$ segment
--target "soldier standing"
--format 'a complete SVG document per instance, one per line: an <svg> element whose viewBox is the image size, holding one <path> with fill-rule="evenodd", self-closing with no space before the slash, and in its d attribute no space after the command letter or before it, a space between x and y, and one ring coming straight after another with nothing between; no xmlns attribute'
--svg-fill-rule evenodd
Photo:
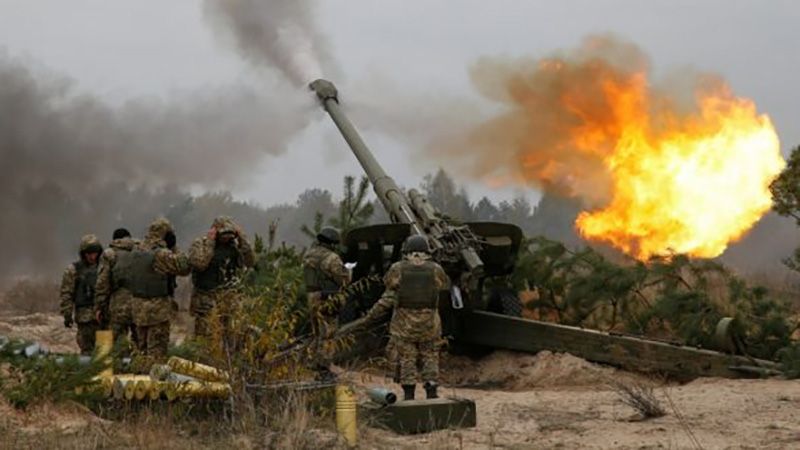
<svg viewBox="0 0 800 450"><path fill-rule="evenodd" d="M81 354L88 355L94 350L95 342L95 332L99 329L93 309L98 260L104 249L95 235L90 234L82 237L79 249L80 259L67 267L63 274L60 292L60 305L65 327L72 328L73 322L77 323L77 341Z"/></svg>
<svg viewBox="0 0 800 450"><path fill-rule="evenodd" d="M307 302L312 333L315 339L313 351L315 359L314 363L318 378L325 379L335 377L329 368L330 360L330 349L326 348L323 340L331 335L336 329L339 305L335 304L333 296L349 283L350 275L341 258L335 250L340 242L340 234L337 229L330 227L325 227L316 235L316 241L306 253L303 262L304 279L307 296Z"/></svg>
<svg viewBox="0 0 800 450"><path fill-rule="evenodd" d="M138 242L132 238L130 232L124 228L119 228L113 232L112 241L102 255L99 264L94 304L97 321L104 327L110 327L116 340L128 336L132 344L137 347L137 336L132 314L132 295L128 283L130 282L129 275L120 271L126 267L117 267L117 254L130 253Z"/></svg>
<svg viewBox="0 0 800 450"><path fill-rule="evenodd" d="M211 335L209 316L218 299L226 297L226 291L234 287L241 278L243 269L254 266L255 260L255 253L242 229L230 217L220 216L215 219L207 235L194 241L189 251L189 260L192 270L193 291L190 308L190 312L195 318L195 337L208 339Z"/></svg>
<svg viewBox="0 0 800 450"><path fill-rule="evenodd" d="M312 329L315 336L327 336L335 327L339 308L330 301L332 296L349 283L350 275L341 258L335 251L336 247L340 242L340 234L337 229L330 227L325 227L316 235L316 241L307 252L303 261L304 278Z"/></svg>
<svg viewBox="0 0 800 450"><path fill-rule="evenodd" d="M390 326L390 339L387 349L395 369L396 380L402 385L405 400L413 400L418 376L418 360L420 364L420 372L427 398L437 398L439 363L439 346L441 339L441 321L438 311L438 299L441 292L449 287L449 279L440 265L430 259L428 243L426 237L415 235L408 238L404 244L404 258L391 266L384 278L386 289L381 299L372 307L363 320L364 324L373 322L393 311Z"/></svg>
<svg viewBox="0 0 800 450"><path fill-rule="evenodd" d="M128 285L132 295L132 306L131 311L136 329L139 351L148 358L147 362L160 360L166 356L168 349L172 308L173 277L189 275L190 269L188 258L177 250L170 250L168 243L175 243L175 233L168 219L160 218L152 222L144 241L134 247L131 252L118 254L115 266L123 284Z"/></svg>

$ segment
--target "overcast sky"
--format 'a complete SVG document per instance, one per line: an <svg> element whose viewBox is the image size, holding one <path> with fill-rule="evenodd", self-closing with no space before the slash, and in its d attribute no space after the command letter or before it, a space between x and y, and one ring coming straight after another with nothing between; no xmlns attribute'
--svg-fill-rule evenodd
<svg viewBox="0 0 800 450"><path fill-rule="evenodd" d="M315 17L339 67L338 79L344 100L368 79L387 79L401 92L440 92L478 99L468 80L467 68L481 56L543 57L557 50L574 47L588 34L610 32L637 43L650 56L656 75L684 65L724 75L738 95L754 99L760 111L772 116L785 150L800 143L800 96L797 88L800 75L800 0L628 1L616 0L566 1L320 0ZM169 97L175 93L241 82L256 83L264 74L253 69L219 38L204 18L200 0L0 0L0 47L6 53L75 79L80 89L115 103L145 96ZM308 186L326 187L338 193L342 175L359 173L358 166L323 114L294 142L287 154L252 162L253 171L217 187L232 189L238 196L265 204L290 200ZM422 161L409 162L411 150L387 137L366 131L365 137L386 167L404 186L418 185L422 175L432 169ZM491 191L475 182L468 188L473 195L489 194L499 198L510 196L511 190Z"/></svg>

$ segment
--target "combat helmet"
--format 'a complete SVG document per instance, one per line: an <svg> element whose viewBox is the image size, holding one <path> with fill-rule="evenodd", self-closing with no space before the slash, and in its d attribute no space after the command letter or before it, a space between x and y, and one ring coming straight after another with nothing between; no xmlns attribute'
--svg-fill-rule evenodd
<svg viewBox="0 0 800 450"><path fill-rule="evenodd" d="M88 253L102 253L103 248L99 240L96 235L92 234L87 234L82 237L80 241L79 252L82 255Z"/></svg>
<svg viewBox="0 0 800 450"><path fill-rule="evenodd" d="M429 253L430 251L428 241L425 236L419 235L412 235L407 238L404 243L403 248L403 253L408 254L417 252L420 253Z"/></svg>
<svg viewBox="0 0 800 450"><path fill-rule="evenodd" d="M341 240L340 233L338 229L331 227L324 227L319 232L316 237L318 242L325 244L332 245L339 244Z"/></svg>
<svg viewBox="0 0 800 450"><path fill-rule="evenodd" d="M237 228L235 223L231 217L222 215L215 218L212 224L212 228L216 229L218 234L224 234L228 233L237 234Z"/></svg>
<svg viewBox="0 0 800 450"><path fill-rule="evenodd" d="M169 233L175 233L172 225L168 219L162 217L154 220L149 226L145 241L148 245L157 244L161 242L165 242L165 239Z"/></svg>

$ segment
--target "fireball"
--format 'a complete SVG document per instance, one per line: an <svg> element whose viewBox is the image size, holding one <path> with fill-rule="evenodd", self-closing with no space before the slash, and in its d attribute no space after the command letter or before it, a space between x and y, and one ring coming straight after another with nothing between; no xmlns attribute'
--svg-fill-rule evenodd
<svg viewBox="0 0 800 450"><path fill-rule="evenodd" d="M771 207L769 185L785 166L775 128L767 116L758 114L753 102L733 96L725 87L697 94L698 111L682 116L670 108L648 112L647 89L640 82L623 86L608 84L604 89L620 126L615 146L601 158L611 180L611 201L602 208L581 213L575 223L581 235L587 239L605 241L640 260L677 253L706 258L720 255L729 243L742 237Z"/></svg>
<svg viewBox="0 0 800 450"><path fill-rule="evenodd" d="M640 260L677 254L708 258L720 255L730 243L739 239L772 207L769 186L785 166L777 135L769 117L758 112L753 101L735 95L721 77L685 71L656 83L650 79L649 59L634 45L605 36L588 38L579 49L548 58L514 64L483 61L473 71L473 80L493 99L507 104L504 113L478 126L458 148L459 155L472 150L473 171L485 178L491 176L519 180L557 194L580 198L586 208L577 218L576 229L585 239L607 243Z"/></svg>

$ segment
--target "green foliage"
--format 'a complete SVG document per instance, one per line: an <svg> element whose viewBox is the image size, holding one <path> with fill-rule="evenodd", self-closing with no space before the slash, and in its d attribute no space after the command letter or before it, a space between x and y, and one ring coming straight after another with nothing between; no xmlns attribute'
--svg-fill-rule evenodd
<svg viewBox="0 0 800 450"><path fill-rule="evenodd" d="M775 179L770 186L770 190L773 198L773 209L779 214L783 216L793 217L800 224L800 145L791 151L790 157L786 167L777 179Z"/></svg>
<svg viewBox="0 0 800 450"><path fill-rule="evenodd" d="M254 236L253 250L254 248L255 253L262 253L265 251L265 247L263 238L257 233Z"/></svg>
<svg viewBox="0 0 800 450"><path fill-rule="evenodd" d="M785 347L778 351L777 355L781 364L782 371L786 377L795 379L800 377L800 343L795 343L786 347Z"/></svg>
<svg viewBox="0 0 800 450"><path fill-rule="evenodd" d="M105 397L98 391L99 383L94 379L103 369L103 362L94 360L87 364L82 364L76 354L58 357L51 355L39 357L27 358L18 353L27 344L20 341L7 344L0 353L0 394L16 407L23 408L34 403L46 401L59 402L71 400L86 403L96 402Z"/></svg>
<svg viewBox="0 0 800 450"><path fill-rule="evenodd" d="M312 225L303 224L299 230L307 237L312 240L316 239L316 237L322 229L324 225L325 221L324 216L321 212L316 212L314 217L314 221Z"/></svg>
<svg viewBox="0 0 800 450"><path fill-rule="evenodd" d="M338 228L342 235L346 234L349 230L367 225L375 212L375 206L367 200L370 183L368 177L362 176L356 188L354 176L344 176L343 197L339 202L336 215L326 220L324 214L320 212L316 212L312 226L305 224L301 226L300 230L304 235L313 240L326 224Z"/></svg>
<svg viewBox="0 0 800 450"><path fill-rule="evenodd" d="M357 228L367 224L374 213L374 207L371 203L366 201L370 185L369 180L366 176L362 176L356 189L355 184L355 178L351 176L345 176L344 181L343 197L339 204L338 213L336 217L330 219L329 223L340 230L343 235L353 228Z"/></svg>
<svg viewBox="0 0 800 450"><path fill-rule="evenodd" d="M291 298L290 307L290 313L300 318L297 322L301 328L295 331L301 332L307 321L303 320L308 314L304 291L302 263L304 252L293 247L283 245L274 249L263 248L256 253L257 259L254 268L247 273L244 283L249 290L260 295L272 295L278 298Z"/></svg>
<svg viewBox="0 0 800 450"><path fill-rule="evenodd" d="M664 258L655 258L646 263L632 261L622 264L613 263L593 249L570 250L561 243L540 238L527 241L512 279L516 287L534 289L539 296L527 305L539 317L570 325L641 334L683 341L687 344L709 347L717 324L723 317L734 317L745 351L752 356L772 358L780 348L789 344L789 337L792 331L785 319L789 311L788 302L769 296L765 288L749 286L720 264L707 260L693 260L681 255Z"/></svg>
<svg viewBox="0 0 800 450"><path fill-rule="evenodd" d="M798 225L800 225L800 146L793 149L786 167L779 176L774 180L770 186L773 202L773 210L783 216L794 218ZM784 260L784 264L792 270L800 272L800 248L796 248L791 257Z"/></svg>

